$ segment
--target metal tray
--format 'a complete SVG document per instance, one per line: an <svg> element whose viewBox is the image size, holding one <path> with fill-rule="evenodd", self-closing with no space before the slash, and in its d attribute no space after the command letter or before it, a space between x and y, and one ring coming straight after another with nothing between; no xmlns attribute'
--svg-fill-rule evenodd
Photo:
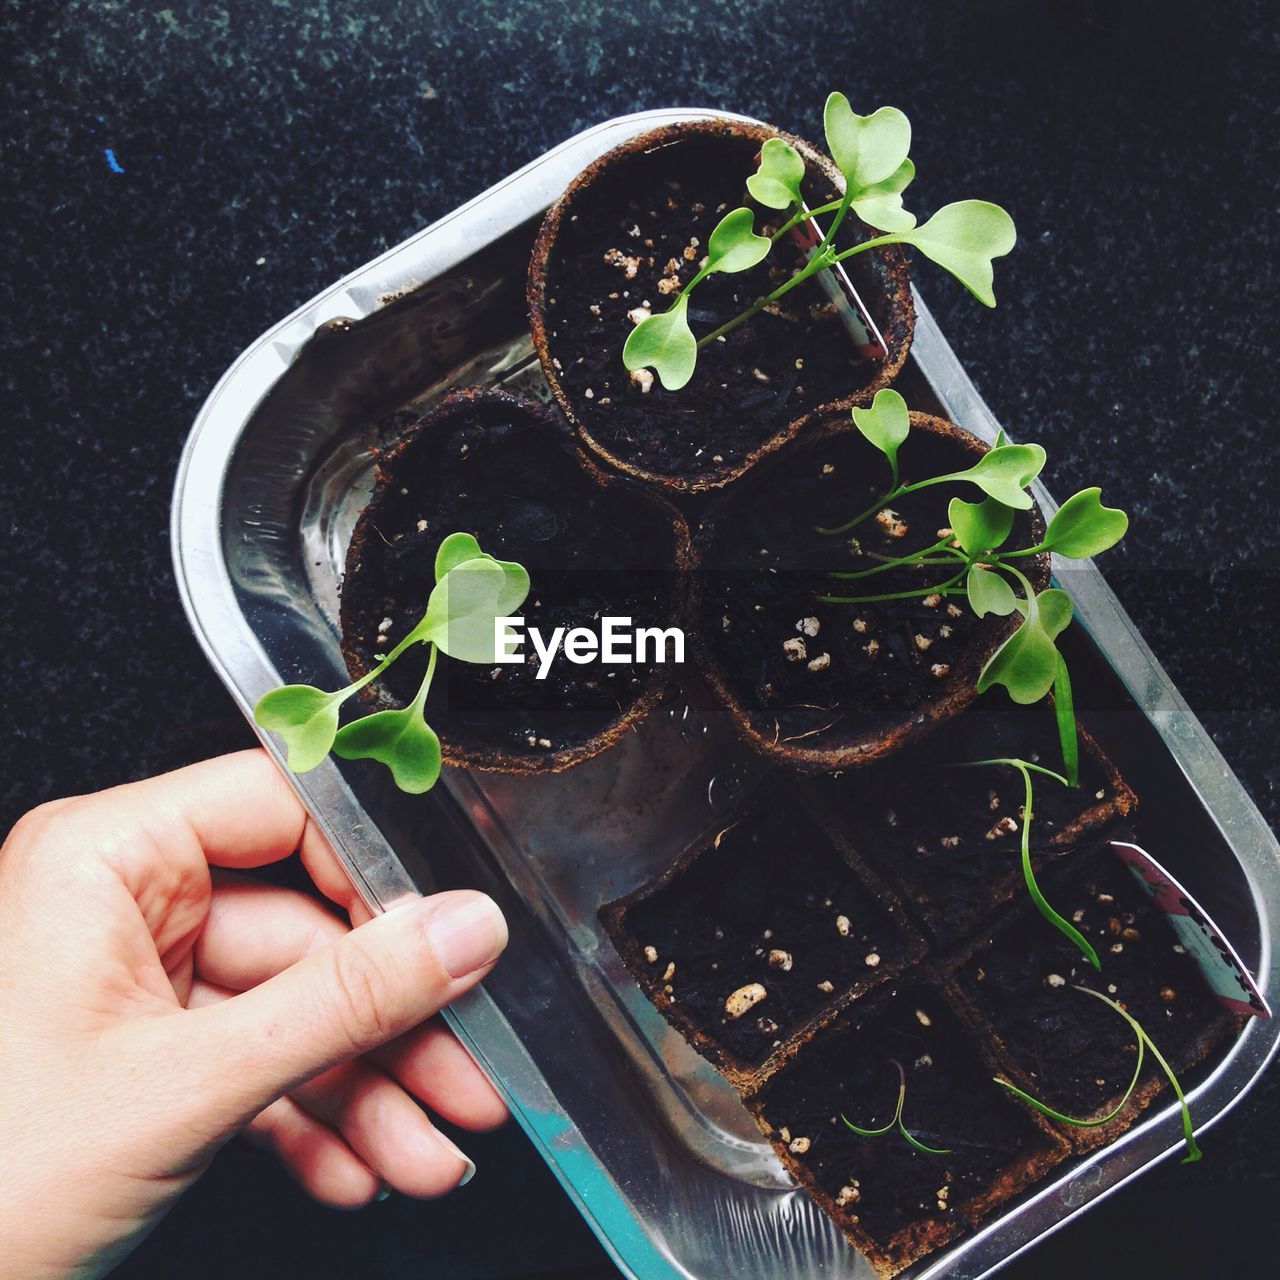
<svg viewBox="0 0 1280 1280"><path fill-rule="evenodd" d="M565 774L529 779L446 770L445 784L425 798L401 797L372 769L329 762L292 782L371 909L438 886L474 884L497 897L511 922L510 950L489 980L447 1012L454 1029L503 1092L514 1114L621 1269L632 1277L855 1278L873 1274L828 1219L792 1185L727 1084L650 1008L596 922L596 907L649 878L718 812L731 807L760 766L694 693L669 700L618 747ZM197 418L179 467L171 522L177 580L190 621L208 657L244 711L280 681L345 681L336 636L337 593L347 538L372 485L366 426L405 402L428 404L451 386L487 382L546 396L527 333L522 289L529 248L544 209L587 162L642 129L717 112L669 109L621 117L579 134L417 235L333 285L252 343L217 384ZM1055 565L1077 604L1075 677L1083 713L1147 802L1139 837L1215 915L1267 992L1276 992L1280 966L1273 949L1280 917L1280 846L1094 567ZM1157 1109L1113 1145L1064 1167L992 1222L909 1271L913 1277L981 1277L1180 1145L1173 1104ZM990 440L998 427L919 298L915 343L901 383L913 407L941 413ZM1196 1080L1191 1103L1202 1132L1237 1101L1276 1050L1280 1021L1254 1021Z"/></svg>

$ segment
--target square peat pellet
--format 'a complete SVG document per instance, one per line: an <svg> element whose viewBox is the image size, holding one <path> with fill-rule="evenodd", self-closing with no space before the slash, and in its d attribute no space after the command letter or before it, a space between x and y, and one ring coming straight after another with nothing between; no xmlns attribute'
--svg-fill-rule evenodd
<svg viewBox="0 0 1280 1280"><path fill-rule="evenodd" d="M857 997L921 958L924 940L905 922L900 903L872 873L853 865L849 850L812 817L806 794L789 779L767 780L752 805L692 846L658 880L603 908L600 915L618 950L644 991L666 1017L735 1084L746 1085L785 1054L799 1039Z"/></svg>
<svg viewBox="0 0 1280 1280"><path fill-rule="evenodd" d="M1068 1148L1032 1113L999 1088L966 1027L934 987L917 987L861 1002L803 1046L791 1061L746 1102L788 1170L883 1276L890 1276L970 1227L1058 1163ZM845 1121L865 1130L889 1129L873 1137L856 1134ZM900 1086L902 1090L901 1129L893 1125Z"/></svg>
<svg viewBox="0 0 1280 1280"><path fill-rule="evenodd" d="M1107 843L1079 851L1074 861L1041 883L1050 904L1091 942L1102 967L1097 972L1075 945L1028 903L1002 920L956 969L957 997L977 1022L989 1027L1012 1080L1042 1102L1067 1115L1087 1120L1107 1115L1122 1098L1135 1069L1137 1048L1134 1031L1114 1009L1076 989L1084 985L1117 1000L1139 1023L1178 1073L1199 1062L1230 1029L1233 1017L1216 1001L1195 961L1183 949L1169 923ZM1117 1118L1103 1127L1063 1129L1081 1150L1101 1144L1131 1125L1165 1081L1148 1053L1138 1087Z"/></svg>
<svg viewBox="0 0 1280 1280"><path fill-rule="evenodd" d="M1025 797L1021 776L1009 766L956 767L966 761L1016 757L1061 772L1060 751L1051 707L1019 707L996 689L923 741L883 763L820 781L820 794L857 850L886 878L938 948L946 948L965 938L1019 889L1019 856ZM1082 729L1080 733L1080 783L1075 789L1035 774L1031 848L1038 859L1048 859L1133 811L1135 796L1098 744Z"/></svg>

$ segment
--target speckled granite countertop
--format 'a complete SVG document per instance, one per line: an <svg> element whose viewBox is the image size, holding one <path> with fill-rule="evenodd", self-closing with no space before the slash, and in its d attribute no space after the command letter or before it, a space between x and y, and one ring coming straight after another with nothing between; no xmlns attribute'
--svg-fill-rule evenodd
<svg viewBox="0 0 1280 1280"><path fill-rule="evenodd" d="M0 788L5 826L28 806L249 743L249 734L189 635L171 579L167 517L175 464L192 416L217 377L252 337L314 292L578 129L621 112L673 103L736 108L814 137L826 89L843 87L858 104L900 104L916 123L917 204L984 195L1014 212L1022 243L999 268L1000 309L986 313L935 271L923 284L931 307L999 418L1050 447L1052 487L1062 493L1099 478L1133 515L1132 533L1103 566L1125 605L1274 826L1280 813L1280 655L1274 326L1275 28L1266 2L1208 5L1158 0L985 0L934 6L876 0L698 2L571 0L180 0L32 5L2 0L5 202L0 327L5 354L2 488L8 750ZM610 1274L600 1248L515 1130L472 1142L481 1176L441 1206L394 1199L349 1219L311 1207L257 1154L235 1145L119 1275L370 1277ZM1243 1264L1255 1225L1223 1238L1226 1215L1264 1214L1276 1192L1280 1092L1274 1075L1206 1140L1202 1166L1163 1168L1010 1268L1008 1276L1185 1274Z"/></svg>

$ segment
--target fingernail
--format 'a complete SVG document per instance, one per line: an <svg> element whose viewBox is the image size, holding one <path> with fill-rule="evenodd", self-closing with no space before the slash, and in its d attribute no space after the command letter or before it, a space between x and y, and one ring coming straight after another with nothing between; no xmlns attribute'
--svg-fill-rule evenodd
<svg viewBox="0 0 1280 1280"><path fill-rule="evenodd" d="M384 1184L375 1195L375 1202L381 1202L386 1200L391 1196L392 1192L390 1187Z"/></svg>
<svg viewBox="0 0 1280 1280"><path fill-rule="evenodd" d="M499 955L507 943L508 933L506 922L498 906L486 895L474 892L442 894L436 909L427 920L426 929L428 941L441 965L452 978L462 978L487 965Z"/></svg>
<svg viewBox="0 0 1280 1280"><path fill-rule="evenodd" d="M464 1162L465 1169L460 1179L455 1185L455 1189L465 1186L472 1180L476 1173L476 1166L473 1160L443 1133L436 1129L436 1136L439 1140L451 1153Z"/></svg>

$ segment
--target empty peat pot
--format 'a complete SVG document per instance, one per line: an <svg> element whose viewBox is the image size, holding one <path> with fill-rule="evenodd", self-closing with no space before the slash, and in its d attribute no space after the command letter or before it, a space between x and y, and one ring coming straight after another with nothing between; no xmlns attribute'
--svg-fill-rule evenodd
<svg viewBox="0 0 1280 1280"><path fill-rule="evenodd" d="M901 905L875 874L857 863L838 831L824 827L807 811L806 798L795 778L779 771L768 778L747 806L699 840L654 881L601 909L601 918L621 956L648 997L687 1040L741 1090L762 1078L819 1026L876 985L889 981L923 956L924 942L904 921Z"/></svg>
<svg viewBox="0 0 1280 1280"><path fill-rule="evenodd" d="M962 596L925 595L870 604L824 603L822 594L870 595L914 590L950 575L950 567L907 567L848 582L830 577L832 571L860 571L934 543L944 532L951 497L977 501L982 494L970 483L939 484L902 497L841 535L823 534L865 510L888 487L888 466L844 413L827 416L814 432L753 470L709 506L695 539L699 558L694 644L704 675L745 739L756 751L802 770L824 773L877 760L923 736L973 702L982 665L1019 623L1019 616L977 618ZM916 480L969 468L989 448L975 436L943 419L912 412L910 433L898 456L903 480ZM1017 513L1008 546L1033 546L1043 537L1043 520L1035 509ZM1037 591L1048 585L1049 556L1042 554L1020 562Z"/></svg>
<svg viewBox="0 0 1280 1280"><path fill-rule="evenodd" d="M376 488L357 524L349 547L341 601L342 653L354 679L419 621L434 583L434 558L442 538L459 531L474 534L485 553L523 564L532 585L521 613L527 627L550 637L555 627L599 629L601 617L633 618L635 626L671 627L684 621L691 554L689 531L672 506L623 477L607 475L581 455L565 425L538 406L502 392L469 389L454 392L423 418L402 414L403 438L378 459ZM553 771L584 761L613 743L657 701L670 668L648 663L571 663L560 652L540 680L537 660L493 666L441 659L424 713L441 740L444 761L487 770L523 773ZM426 664L426 651L416 646L361 695L378 707L403 705L412 700Z"/></svg>
<svg viewBox="0 0 1280 1280"><path fill-rule="evenodd" d="M884 336L888 358L872 360L860 356L833 302L813 278L701 351L692 379L679 391L666 391L649 370L629 374L622 362L623 344L640 316L665 310L701 264L709 234L727 211L745 204L756 209L756 230L780 223L782 214L752 205L744 187L764 140L782 135L768 126L727 120L703 120L668 126L638 136L606 154L582 172L548 213L535 245L527 287L533 339L555 398L587 447L621 471L689 493L724 485L796 433L821 405L861 402L894 379L907 355L914 324L907 265L899 246L888 246L857 255L846 263L850 278ZM774 289L802 260L800 249L784 236L760 265L740 274L712 274L690 294L689 321L697 337L707 336ZM842 192L843 180L831 162L808 143L787 136L806 162L805 196L811 208ZM836 240L845 248L874 234L850 214Z"/></svg>

